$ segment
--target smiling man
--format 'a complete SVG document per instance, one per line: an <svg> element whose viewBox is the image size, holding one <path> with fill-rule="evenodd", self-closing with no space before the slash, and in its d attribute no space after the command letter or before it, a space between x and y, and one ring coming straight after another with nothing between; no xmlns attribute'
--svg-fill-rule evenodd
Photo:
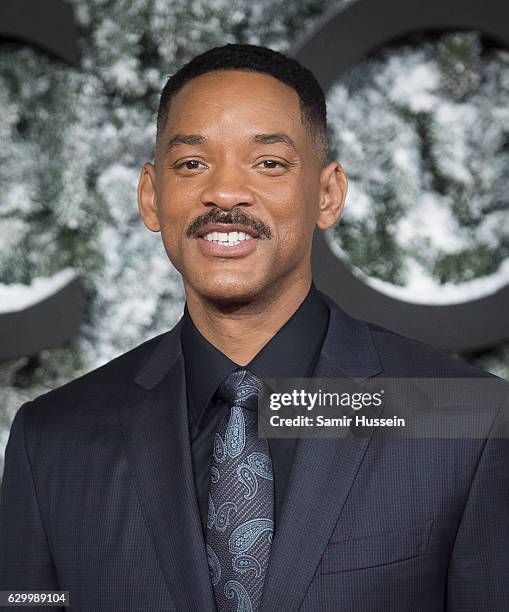
<svg viewBox="0 0 509 612"><path fill-rule="evenodd" d="M375 434L327 439L262 436L257 427L258 401L266 378L345 378L363 381L379 377L488 378L487 374L447 357L422 344L350 316L313 286L310 261L313 232L330 228L341 215L347 190L347 179L338 161L327 161L326 105L322 90L311 73L294 60L269 49L247 45L226 45L197 56L169 79L162 92L158 116L155 162L143 166L138 187L139 212L147 229L160 233L169 260L182 275L187 303L178 325L84 376L21 406L13 423L7 449L0 510L0 591L69 590L71 610L134 612L145 611L334 612L507 611L509 599L509 446L499 429L499 406L479 406L490 422L484 436L395 440Z"/></svg>
<svg viewBox="0 0 509 612"><path fill-rule="evenodd" d="M209 341L239 364L246 365L290 317L306 297L311 285L310 255L313 231L317 226L324 229L333 225L340 215L347 189L347 180L337 160L325 166L327 140L323 94L313 77L303 69L294 75L293 62L281 60L276 53L232 48L211 53L184 68L170 80L163 93L159 115L155 165L145 164L139 186L140 210L146 225L151 231L160 231L168 257L183 277L188 307L192 320ZM214 68L229 62L244 65L264 60L274 73Z"/></svg>

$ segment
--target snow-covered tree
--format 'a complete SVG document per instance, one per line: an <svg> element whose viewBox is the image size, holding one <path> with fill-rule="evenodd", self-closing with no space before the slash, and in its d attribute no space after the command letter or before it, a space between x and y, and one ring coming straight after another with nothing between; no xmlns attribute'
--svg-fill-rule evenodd
<svg viewBox="0 0 509 612"><path fill-rule="evenodd" d="M100 365L137 344L170 328L180 316L184 299L181 280L168 261L159 236L146 231L138 215L135 186L142 163L153 158L156 113L160 90L168 75L193 56L213 46L233 42L261 44L288 51L328 8L344 6L351 0L296 0L288 3L242 0L72 0L80 31L81 65L76 69L22 44L2 44L0 59L0 284L7 286L51 277L61 270L72 269L81 275L89 300L82 331L68 346L46 350L35 358L21 358L0 364L0 458L11 420L21 403ZM330 236L331 242L358 272L401 289L415 289L415 279L437 286L449 282L457 285L500 272L509 251L506 195L509 67L507 53L485 55L477 34L443 35L437 42L384 51L342 76L328 97L332 146L351 180L345 218ZM500 347L480 362L494 371L507 374L508 347Z"/></svg>

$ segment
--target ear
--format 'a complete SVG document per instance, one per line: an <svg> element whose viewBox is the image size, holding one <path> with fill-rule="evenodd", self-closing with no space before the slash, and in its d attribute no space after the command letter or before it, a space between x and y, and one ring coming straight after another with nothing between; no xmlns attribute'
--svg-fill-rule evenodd
<svg viewBox="0 0 509 612"><path fill-rule="evenodd" d="M145 225L150 231L157 232L161 230L160 226L157 207L155 166L151 163L147 162L143 166L141 171L137 189L137 199L139 211Z"/></svg>
<svg viewBox="0 0 509 612"><path fill-rule="evenodd" d="M335 224L342 212L348 187L348 182L342 167L336 160L322 169L320 175L320 189L319 206L317 222L317 227L321 229L327 229Z"/></svg>

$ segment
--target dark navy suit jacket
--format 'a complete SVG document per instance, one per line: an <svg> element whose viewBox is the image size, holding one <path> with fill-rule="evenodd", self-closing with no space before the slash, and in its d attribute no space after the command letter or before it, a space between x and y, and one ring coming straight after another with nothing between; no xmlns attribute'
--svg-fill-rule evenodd
<svg viewBox="0 0 509 612"><path fill-rule="evenodd" d="M178 324L174 329L150 340L105 365L22 406L15 417L8 442L0 507L0 590L69 590L72 611L105 612L213 611L215 607L193 478L188 431L185 377ZM493 435L475 439L392 439L370 435L352 439L300 439L281 516L275 532L262 600L263 612L361 612L366 611L403 612L508 612L509 606L509 440ZM352 318L327 298L331 316L315 377L479 377L483 373L398 334Z"/></svg>

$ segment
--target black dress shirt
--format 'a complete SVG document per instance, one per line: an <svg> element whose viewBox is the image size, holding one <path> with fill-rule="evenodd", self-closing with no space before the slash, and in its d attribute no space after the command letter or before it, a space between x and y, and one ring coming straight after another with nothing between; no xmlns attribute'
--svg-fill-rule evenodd
<svg viewBox="0 0 509 612"><path fill-rule="evenodd" d="M187 389L189 429L195 482L204 536L206 531L209 479L214 436L222 418L230 409L214 395L220 383L235 370L244 367L260 378L308 378L312 376L328 326L329 309L312 284L310 290L295 313L246 366L239 366L206 340L197 329L190 316L186 305L184 312L182 330L182 346L184 355ZM268 442L273 464L275 495L275 529L279 517L291 469L297 438L269 438Z"/></svg>

